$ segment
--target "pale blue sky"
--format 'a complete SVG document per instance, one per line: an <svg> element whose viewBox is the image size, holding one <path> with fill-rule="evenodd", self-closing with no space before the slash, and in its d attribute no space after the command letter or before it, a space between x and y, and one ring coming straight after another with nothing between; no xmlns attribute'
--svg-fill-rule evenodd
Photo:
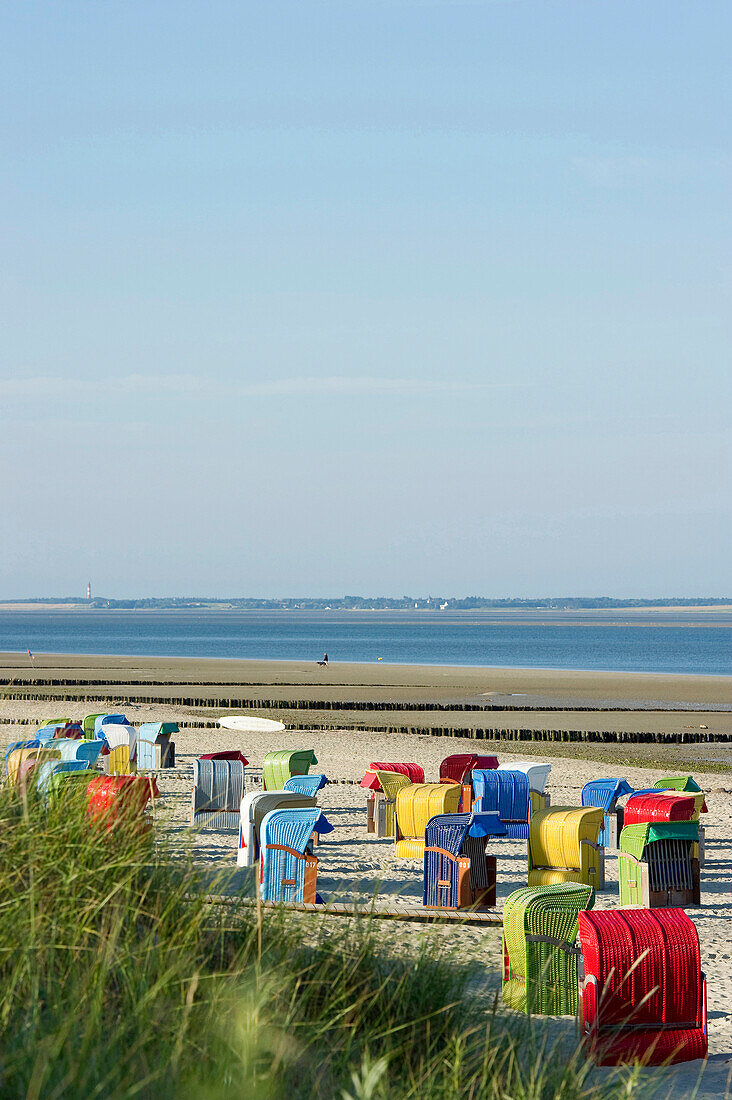
<svg viewBox="0 0 732 1100"><path fill-rule="evenodd" d="M14 0L0 6L1 151L0 186L0 455L4 500L0 561L0 597L80 593L88 580L107 595L482 594L732 595L730 300L730 39L730 0L504 0L424 2L39 2Z"/></svg>

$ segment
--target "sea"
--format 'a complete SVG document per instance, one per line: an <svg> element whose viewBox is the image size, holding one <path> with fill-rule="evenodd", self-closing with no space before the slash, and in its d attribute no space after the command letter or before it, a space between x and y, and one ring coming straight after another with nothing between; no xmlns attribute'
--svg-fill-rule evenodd
<svg viewBox="0 0 732 1100"><path fill-rule="evenodd" d="M326 651L330 661L438 665L721 675L732 675L732 611L623 611L547 612L307 611L29 609L0 611L0 652L58 653L309 661L319 659Z"/></svg>

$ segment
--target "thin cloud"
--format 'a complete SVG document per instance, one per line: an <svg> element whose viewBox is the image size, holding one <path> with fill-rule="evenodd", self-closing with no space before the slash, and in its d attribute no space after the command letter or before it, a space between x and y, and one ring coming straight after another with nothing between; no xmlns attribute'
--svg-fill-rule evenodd
<svg viewBox="0 0 732 1100"><path fill-rule="evenodd" d="M380 395L405 396L477 392L502 388L514 388L518 383L451 381L440 381L423 379L334 376L315 376L274 379L241 385L229 384L195 375L133 375L87 379L77 377L43 376L0 379L0 400L91 399L108 399L128 395L162 395L260 398L311 395Z"/></svg>

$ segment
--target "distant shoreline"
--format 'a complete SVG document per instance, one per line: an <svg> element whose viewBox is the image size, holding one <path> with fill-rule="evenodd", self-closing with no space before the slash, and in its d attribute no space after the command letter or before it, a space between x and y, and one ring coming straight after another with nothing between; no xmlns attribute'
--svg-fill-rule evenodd
<svg viewBox="0 0 732 1100"><path fill-rule="evenodd" d="M178 611L215 612L308 614L313 613L352 614L431 614L447 617L451 615L526 615L539 613L544 616L603 614L621 612L631 615L652 611L660 614L697 613L701 614L732 610L732 601L716 603L696 604L635 603L629 606L621 601L594 606L548 606L528 603L517 606L508 601L504 605L469 608L452 606L445 608L419 606L415 607L285 606L237 606L225 601L200 603L167 603L161 600L153 606L141 601L112 601L109 605L81 600L77 602L9 601L0 602L0 611L137 611Z"/></svg>

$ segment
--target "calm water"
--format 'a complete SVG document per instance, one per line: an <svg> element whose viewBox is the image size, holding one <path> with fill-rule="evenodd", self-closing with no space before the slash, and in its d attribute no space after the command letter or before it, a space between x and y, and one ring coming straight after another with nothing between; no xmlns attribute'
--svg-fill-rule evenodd
<svg viewBox="0 0 732 1100"><path fill-rule="evenodd" d="M103 654L292 660L315 660L327 649L331 661L374 662L380 657L390 663L557 668L732 675L732 613L728 611L707 615L643 613L561 613L549 623L539 612L501 614L370 612L106 611L0 611L0 651Z"/></svg>

